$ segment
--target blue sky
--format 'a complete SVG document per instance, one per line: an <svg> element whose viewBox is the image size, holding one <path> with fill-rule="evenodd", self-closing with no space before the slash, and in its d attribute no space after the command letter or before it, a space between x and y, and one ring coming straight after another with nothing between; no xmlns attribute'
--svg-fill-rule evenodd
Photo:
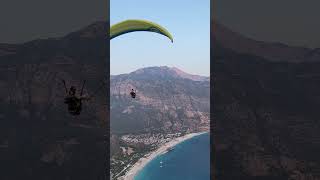
<svg viewBox="0 0 320 180"><path fill-rule="evenodd" d="M110 21L111 25L127 19L142 19L152 21L164 27L173 35L174 43L164 36L155 33L147 32L135 32L126 34L115 38L110 41L111 49L110 48L111 74L114 75L128 73L143 67L156 66L163 66L176 67L188 73L209 76L210 72L210 0L121 0L110 0Z"/></svg>

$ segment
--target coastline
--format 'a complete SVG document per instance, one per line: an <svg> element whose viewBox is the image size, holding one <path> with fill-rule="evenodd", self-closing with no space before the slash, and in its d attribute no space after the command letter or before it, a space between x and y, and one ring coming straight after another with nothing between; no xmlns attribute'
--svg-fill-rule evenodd
<svg viewBox="0 0 320 180"><path fill-rule="evenodd" d="M166 153L168 148L171 148L184 141L194 137L208 132L206 130L205 132L191 133L174 139L160 146L158 149L147 154L143 157L138 160L123 177L119 178L125 180L134 180L134 178L137 174L140 171L152 160L158 156L162 154Z"/></svg>

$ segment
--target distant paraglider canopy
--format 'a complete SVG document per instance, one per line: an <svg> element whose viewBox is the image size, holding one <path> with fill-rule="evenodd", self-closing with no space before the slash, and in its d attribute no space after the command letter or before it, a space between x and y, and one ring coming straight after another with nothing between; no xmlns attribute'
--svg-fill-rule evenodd
<svg viewBox="0 0 320 180"><path fill-rule="evenodd" d="M110 31L110 40L114 38L123 34L130 33L130 32L143 31L154 32L163 35L167 37L173 42L173 38L171 34L163 27L155 23L149 21L143 20L126 20L111 26ZM136 97L136 93L132 88L132 91L130 93L131 97L134 98Z"/></svg>
<svg viewBox="0 0 320 180"><path fill-rule="evenodd" d="M158 33L163 35L167 37L173 42L173 38L171 34L163 27L155 23L149 21L143 20L126 20L111 26L110 31L110 39L112 39L123 34L124 34L137 31L146 31Z"/></svg>

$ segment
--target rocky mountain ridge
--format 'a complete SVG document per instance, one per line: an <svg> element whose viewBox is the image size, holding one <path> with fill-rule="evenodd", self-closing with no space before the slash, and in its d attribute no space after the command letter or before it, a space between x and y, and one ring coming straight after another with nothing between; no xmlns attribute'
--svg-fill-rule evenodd
<svg viewBox="0 0 320 180"><path fill-rule="evenodd" d="M311 49L303 47L291 46L282 43L276 42L265 42L252 39L245 36L239 33L233 31L224 25L218 22L212 23L213 32L212 37L212 42L216 43L220 43L223 47L227 48L239 53L253 55L261 57L269 61L278 62L320 62L320 48Z"/></svg>
<svg viewBox="0 0 320 180"><path fill-rule="evenodd" d="M111 77L110 89L111 121L111 131L119 133L130 133L142 131L161 131L165 132L188 131L196 131L209 128L209 109L210 105L209 98L210 87L208 77L190 75L176 68L163 67L153 67L143 68L130 73ZM135 89L137 93L136 99L132 99L129 94L131 89Z"/></svg>

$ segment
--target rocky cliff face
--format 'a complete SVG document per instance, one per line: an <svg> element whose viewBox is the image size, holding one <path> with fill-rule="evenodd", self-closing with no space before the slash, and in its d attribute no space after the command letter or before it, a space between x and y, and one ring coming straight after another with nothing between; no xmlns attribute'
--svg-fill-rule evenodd
<svg viewBox="0 0 320 180"><path fill-rule="evenodd" d="M111 129L112 133L116 133L159 132L186 132L204 130L209 129L210 85L207 77L192 75L186 73L176 68L162 67L151 67L140 69L128 74L119 75L111 77L110 89L111 123ZM132 88L137 91L137 97L133 100L129 94Z"/></svg>
<svg viewBox="0 0 320 180"><path fill-rule="evenodd" d="M303 58L294 63L290 60L294 55L286 52L295 51L296 47L282 46L245 39L238 34L233 36L228 30L228 37L223 36L224 32L215 33L213 51L214 58L213 81L215 86L212 90L214 100L213 113L213 130L215 150L213 171L217 180L234 179L255 179L294 179L298 180L311 179L320 179L320 160L317 152L320 148L319 114L318 109L320 102L320 66L319 59L313 61ZM227 39L237 39L238 48L234 44L231 48L230 43L223 40ZM260 47L267 47L263 51L270 52L265 55ZM275 49L279 54L267 50ZM306 53L314 50L305 49Z"/></svg>
<svg viewBox="0 0 320 180"><path fill-rule="evenodd" d="M46 179L50 180L85 179L104 179L106 175L105 165L108 148L105 143L104 135L108 134L107 129L108 106L107 91L106 86L102 87L102 83L107 83L105 78L108 73L106 66L107 49L109 48L105 40L105 34L107 27L106 23L100 22L91 25L77 32L72 33L62 38L35 40L27 43L14 45L0 44L0 51L0 169L1 167L0 179ZM87 80L84 90L85 94L93 95L93 99L83 103L83 110L80 116L76 117L69 115L66 105L62 102L66 92L60 79L65 79L68 87L75 84L79 93L83 81ZM95 91L100 87L102 91Z"/></svg>

